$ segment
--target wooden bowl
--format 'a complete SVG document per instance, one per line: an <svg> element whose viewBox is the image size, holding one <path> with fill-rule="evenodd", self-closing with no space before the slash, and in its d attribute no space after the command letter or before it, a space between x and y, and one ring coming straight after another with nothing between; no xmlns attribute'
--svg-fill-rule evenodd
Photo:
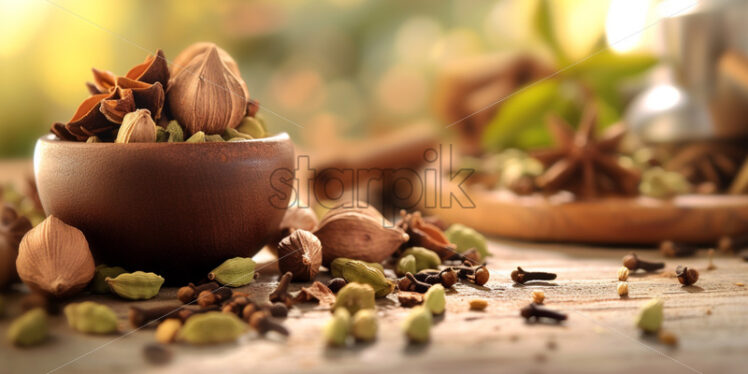
<svg viewBox="0 0 748 374"><path fill-rule="evenodd" d="M288 135L284 133L272 137L238 142L212 143L86 143L62 141L50 135L37 140L34 158L34 171L42 204L46 212L83 231L98 263L121 266L130 271L153 271L164 276L170 282L188 280L197 281L214 267L229 258L253 256L277 230L291 195L291 185L277 178L293 178L294 150ZM274 174L275 170L288 170Z"/></svg>

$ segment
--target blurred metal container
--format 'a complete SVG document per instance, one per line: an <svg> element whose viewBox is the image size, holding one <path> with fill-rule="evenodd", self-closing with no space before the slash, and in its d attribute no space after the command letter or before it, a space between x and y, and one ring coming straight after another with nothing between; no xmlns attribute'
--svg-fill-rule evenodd
<svg viewBox="0 0 748 374"><path fill-rule="evenodd" d="M748 86L744 86L741 75L748 74L748 66L742 56L748 56L748 1L742 0L701 1L697 2L690 0L695 5L685 12L678 12L678 5L682 9L688 7L688 1L671 1L661 3L663 14L679 14L664 18L659 25L659 37L657 49L670 73L660 77L655 84L634 100L626 116L631 128L647 142L670 142L741 136L748 136Z"/></svg>

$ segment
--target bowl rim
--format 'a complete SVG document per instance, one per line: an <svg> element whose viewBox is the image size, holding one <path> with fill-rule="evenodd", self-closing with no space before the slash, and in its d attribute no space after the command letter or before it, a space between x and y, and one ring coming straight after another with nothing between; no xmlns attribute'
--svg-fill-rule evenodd
<svg viewBox="0 0 748 374"><path fill-rule="evenodd" d="M290 136L285 132L281 132L274 135L262 138L252 139L244 139L240 141L212 142L197 143L175 142L170 143L166 142L125 143L104 142L92 143L64 140L57 138L55 134L49 133L38 138L38 142L50 144L78 147L94 148L101 147L109 147L114 146L119 147L142 148L154 148L178 146L183 147L200 147L208 144L212 147L216 147L216 145L221 145L231 147L243 145L250 145L280 143L290 141Z"/></svg>

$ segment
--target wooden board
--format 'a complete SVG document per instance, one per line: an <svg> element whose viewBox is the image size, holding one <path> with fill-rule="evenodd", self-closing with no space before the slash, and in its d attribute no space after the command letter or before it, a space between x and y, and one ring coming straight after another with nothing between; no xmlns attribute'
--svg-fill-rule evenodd
<svg viewBox="0 0 748 374"><path fill-rule="evenodd" d="M475 206L463 208L453 203L451 208L441 207L427 210L448 222L458 222L474 228L482 232L509 238L538 241L650 245L665 240L672 240L713 245L722 236L748 232L748 196L734 195L684 195L665 200L644 197L626 198L607 198L589 201L574 201L570 194L559 194L548 197L540 195L518 196L508 191L494 191L476 188L465 189ZM450 192L460 196L456 186L445 183L441 196L448 196Z"/></svg>

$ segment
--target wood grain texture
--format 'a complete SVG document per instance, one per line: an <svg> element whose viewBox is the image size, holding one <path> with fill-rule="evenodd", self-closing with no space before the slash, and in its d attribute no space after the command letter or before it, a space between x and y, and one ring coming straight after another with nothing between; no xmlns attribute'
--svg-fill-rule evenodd
<svg viewBox="0 0 748 374"><path fill-rule="evenodd" d="M309 304L293 309L285 323L293 333L287 341L260 338L250 334L237 343L210 347L173 346L176 360L166 367L153 367L144 362L140 349L154 339L152 328L134 332L125 322L129 305L152 306L168 303L174 296L175 289L164 289L156 300L130 303L105 296L86 296L78 299L96 300L111 305L122 320L123 335L105 336L86 336L71 331L60 316L53 319L53 338L45 345L32 349L16 349L5 343L0 351L0 361L9 373L46 372L85 354L56 373L140 372L177 373L190 372L317 373L380 372L415 373L492 372L655 372L672 373L697 372L741 372L748 360L748 315L748 289L736 282L748 283L748 264L732 257L715 258L716 270L706 271L707 261L703 256L670 261L663 272L649 275L635 274L629 278L630 298L620 300L616 293L616 273L626 249L592 248L493 241L489 246L491 279L485 288L459 282L448 295L446 315L435 323L430 344L416 347L407 345L399 327L408 310L398 307L395 294L378 301L380 332L376 342L347 349L327 349L321 341L321 328L330 315L328 310ZM680 344L677 348L664 347L651 337L642 336L634 326L633 320L640 304L652 297L662 297L665 302L665 328L679 336ZM527 325L519 316L519 309L528 303L532 290L544 290L547 306L569 313L569 320L561 325ZM558 278L555 282L521 286L512 284L508 274L518 264L527 269L558 272ZM276 277L272 265L261 265L263 274L257 283L242 288L261 300L273 289ZM702 273L695 287L682 288L672 273L678 263L693 266ZM485 312L468 312L468 301L474 298L486 298L490 305ZM7 319L0 321L0 334L4 334L8 324ZM640 253L643 258L659 259L657 253ZM307 284L298 282L291 287L295 291ZM10 295L12 306L19 295Z"/></svg>
<svg viewBox="0 0 748 374"><path fill-rule="evenodd" d="M494 191L467 187L465 190L475 207L462 208L453 202L452 207L440 207L428 210L449 222L459 222L486 233L509 238L537 241L587 243L632 244L653 244L665 240L672 240L696 243L714 243L722 236L748 232L748 195L683 195L667 200L644 197L626 198L614 197L585 201L573 201L571 194L559 194L549 197L539 195L519 196L507 191ZM451 193L461 196L456 186L445 183L441 196L447 196Z"/></svg>

